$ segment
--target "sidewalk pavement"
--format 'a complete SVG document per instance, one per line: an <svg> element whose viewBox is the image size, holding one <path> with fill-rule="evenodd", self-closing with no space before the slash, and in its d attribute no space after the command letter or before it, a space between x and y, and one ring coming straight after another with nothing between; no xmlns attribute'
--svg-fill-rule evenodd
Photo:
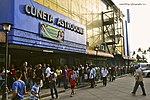
<svg viewBox="0 0 150 100"><path fill-rule="evenodd" d="M41 98L48 97L48 96L51 96L51 94L50 94L50 89L48 88L47 89L41 89ZM70 89L70 87L68 87L68 89L66 90L63 87L62 85L61 87L57 88L58 93L61 93L64 92ZM30 91L27 91L28 92L28 94L24 95L24 100L30 100ZM82 87L85 87L88 86L90 84L89 82L85 82L84 85L80 85L75 88L82 88ZM10 93L8 94L8 100L11 100L12 93ZM0 95L0 99L2 98L2 95ZM100 82L100 81L99 81ZM97 82L98 83L98 82ZM69 85L68 85L69 86Z"/></svg>
<svg viewBox="0 0 150 100"><path fill-rule="evenodd" d="M50 89L41 89L41 98L42 98L46 97L51 96L50 91ZM86 82L82 85L80 85L76 88L80 88L85 87L90 85L90 83L89 82ZM62 87L58 88L57 89L58 93L61 93L67 91ZM25 96L24 99L25 100L30 100L30 93L29 91L27 95L23 95ZM11 99L12 93L9 93L8 96L8 100L10 100ZM95 84L102 83L102 80L98 81L95 82L97 83ZM127 75L123 75L121 76L115 78L120 78L125 76ZM0 95L0 98L2 98L2 95Z"/></svg>
<svg viewBox="0 0 150 100"><path fill-rule="evenodd" d="M51 96L50 91L50 89L48 88L46 89L41 89L41 98L42 98L46 97ZM30 100L30 91L28 91L28 94L24 95L24 100ZM58 88L57 89L58 93L61 93L67 91L62 87ZM78 86L77 88L81 88L89 85L89 83L86 83L86 84ZM12 93L9 93L8 96L8 100L11 100ZM0 95L0 100L2 97L2 95ZM71 88L66 89L69 90Z"/></svg>
<svg viewBox="0 0 150 100"><path fill-rule="evenodd" d="M42 98L50 96L51 96L50 91L50 89L41 89L41 98ZM63 86L62 86L58 88L57 89L58 93L61 93L66 91L70 89L70 86L68 85L69 86L68 89L65 90ZM89 86L89 82L87 82L82 85L77 86L76 88L80 88L84 87ZM24 100L30 100L30 92L29 95L25 95L25 96ZM99 82L101 82L100 80ZM98 83L98 82L97 81L97 83ZM50 98L51 98L52 97L50 97Z"/></svg>

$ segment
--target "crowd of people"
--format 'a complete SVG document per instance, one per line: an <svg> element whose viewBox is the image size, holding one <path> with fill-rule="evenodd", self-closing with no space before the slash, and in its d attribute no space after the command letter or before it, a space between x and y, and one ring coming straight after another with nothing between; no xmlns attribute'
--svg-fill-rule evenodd
<svg viewBox="0 0 150 100"><path fill-rule="evenodd" d="M111 66L105 65L107 66L100 66L100 67L90 64L74 66L68 66L66 65L62 67L63 66L59 66L53 67L49 64L37 64L34 66L30 65L26 62L24 62L20 68L16 68L13 63L10 68L10 69L7 70L8 76L8 89L10 92L17 88L16 87L15 82L18 80L22 80L22 84L24 84L27 90L30 91L31 91L31 97L30 95L31 100L36 100L40 99L40 92L41 88L50 88L51 93L51 97L53 100L54 96L53 89L55 92L55 98L59 98L57 90L57 87L59 87L63 86L65 90L69 88L67 87L71 87L71 91L72 90L70 94L71 98L75 93L74 88L75 90L75 86L84 85L85 82L90 82L91 86L91 88L93 88L97 85L95 83L96 79L98 81L103 80L103 85L106 86L107 84L107 80L111 81L115 80L115 77L118 76L128 73L131 73L131 75L133 74L135 70L134 67L129 67L125 66L123 67ZM3 70L2 68L1 73L2 77L5 72L4 68ZM19 94L19 98L23 98L23 94ZM20 75L19 73L18 75L18 71L22 74ZM13 97L14 98L15 98L14 94ZM70 86L69 84L70 82Z"/></svg>

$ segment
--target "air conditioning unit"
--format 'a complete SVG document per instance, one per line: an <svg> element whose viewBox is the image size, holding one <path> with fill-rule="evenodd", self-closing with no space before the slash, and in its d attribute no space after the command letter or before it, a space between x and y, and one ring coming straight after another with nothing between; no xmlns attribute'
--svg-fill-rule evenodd
<svg viewBox="0 0 150 100"><path fill-rule="evenodd" d="M100 45L100 50L104 51L105 50L104 45Z"/></svg>
<svg viewBox="0 0 150 100"><path fill-rule="evenodd" d="M86 42L86 46L89 47L89 42Z"/></svg>

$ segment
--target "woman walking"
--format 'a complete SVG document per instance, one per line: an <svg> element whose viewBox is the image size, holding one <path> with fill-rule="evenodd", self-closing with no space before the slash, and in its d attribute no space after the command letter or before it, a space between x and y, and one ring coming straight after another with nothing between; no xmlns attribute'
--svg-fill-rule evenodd
<svg viewBox="0 0 150 100"><path fill-rule="evenodd" d="M69 72L69 80L71 87L71 92L70 97L72 97L75 93L75 89L74 91L75 87L77 76L74 70L74 68L73 66Z"/></svg>

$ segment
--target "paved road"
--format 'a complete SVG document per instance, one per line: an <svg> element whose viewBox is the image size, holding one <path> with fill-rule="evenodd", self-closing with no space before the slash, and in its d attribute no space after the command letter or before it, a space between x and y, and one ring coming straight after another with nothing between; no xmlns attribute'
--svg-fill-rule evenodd
<svg viewBox="0 0 150 100"><path fill-rule="evenodd" d="M113 82L109 82L107 86L105 87L102 86L102 83L99 83L96 88L91 88L87 87L81 88L76 90L76 95L74 97L70 97L70 91L72 90L69 90L60 94L59 95L60 98L56 100L150 100L150 78L145 78L144 81L147 93L147 96L142 96L141 88L139 87L138 91L137 92L136 96L131 95L130 92L132 91L134 84L134 77L132 76L133 77L129 76L127 76L125 77L119 78L117 79ZM41 100L50 100L50 97L46 97Z"/></svg>

